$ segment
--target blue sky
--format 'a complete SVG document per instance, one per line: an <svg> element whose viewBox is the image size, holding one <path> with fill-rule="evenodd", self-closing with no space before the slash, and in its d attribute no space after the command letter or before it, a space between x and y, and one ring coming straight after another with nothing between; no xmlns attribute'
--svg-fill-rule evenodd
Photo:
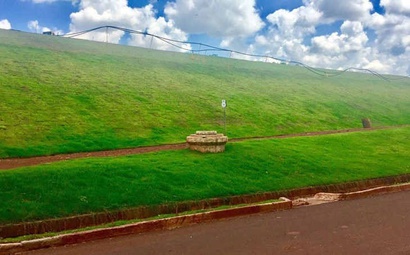
<svg viewBox="0 0 410 255"><path fill-rule="evenodd" d="M402 0L234 0L102 0L0 0L0 28L13 29L37 33L52 30L60 34L80 31L98 26L111 25L144 31L180 41L196 41L216 46L254 54L261 54L288 60L300 61L312 66L336 69L342 69L350 67L367 68L377 72L406 75L410 75L410 6ZM179 50L158 41L153 41L149 38L126 35L120 31L110 31L109 39L111 43L122 43L136 46L149 47L165 50ZM101 31L82 36L82 39L97 40L106 40L106 36ZM233 57L257 60L251 57L233 55ZM193 48L193 45L184 44L184 48Z"/></svg>
<svg viewBox="0 0 410 255"><path fill-rule="evenodd" d="M57 1L41 4L26 0L0 0L0 20L7 19L13 24L13 29L25 31L30 31L27 26L28 22L31 20L37 20L46 27L53 28L57 28L65 32L69 32L70 14L78 10L78 5L74 4L70 1ZM303 0L278 0L274 1L270 0L256 0L256 8L262 18L266 18L267 15L279 9L283 9L292 10L303 5ZM151 2L148 0L130 0L127 4L131 7L142 7L147 5ZM164 7L167 1L160 0L153 4L158 12L158 16L164 15L163 12ZM383 9L380 6L380 0L372 0L374 11L381 13L383 13Z"/></svg>

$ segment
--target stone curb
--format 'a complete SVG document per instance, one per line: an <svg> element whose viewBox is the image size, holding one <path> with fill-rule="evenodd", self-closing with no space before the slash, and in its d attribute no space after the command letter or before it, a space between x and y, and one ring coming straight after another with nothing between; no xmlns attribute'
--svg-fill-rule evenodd
<svg viewBox="0 0 410 255"><path fill-rule="evenodd" d="M325 192L317 193L314 197L314 199L322 200L327 201L334 201L347 200L363 198L375 195L379 195L391 192L407 191L410 190L410 183L403 183L405 184L401 184L389 186L383 186L379 187L360 191L343 193L323 193Z"/></svg>
<svg viewBox="0 0 410 255"><path fill-rule="evenodd" d="M121 226L87 231L69 234L65 234L53 237L49 237L15 243L0 244L0 255L13 254L20 252L24 252L39 249L61 246L78 243L107 238L125 235L135 234L158 230L173 229L189 225L240 216L259 213L271 212L281 210L287 210L292 208L292 201L288 199L280 199L284 201L246 206L235 208L199 213L157 220L147 221L131 224Z"/></svg>

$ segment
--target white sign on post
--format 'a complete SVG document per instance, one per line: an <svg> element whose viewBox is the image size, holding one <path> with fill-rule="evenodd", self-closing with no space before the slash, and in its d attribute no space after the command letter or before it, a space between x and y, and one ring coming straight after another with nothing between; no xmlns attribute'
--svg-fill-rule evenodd
<svg viewBox="0 0 410 255"><path fill-rule="evenodd" d="M228 107L227 106L226 100L222 100L222 107L224 108Z"/></svg>
<svg viewBox="0 0 410 255"><path fill-rule="evenodd" d="M226 111L227 103L225 99L223 99L222 102L222 104L221 104L224 110L224 127L225 135L227 134L226 129Z"/></svg>

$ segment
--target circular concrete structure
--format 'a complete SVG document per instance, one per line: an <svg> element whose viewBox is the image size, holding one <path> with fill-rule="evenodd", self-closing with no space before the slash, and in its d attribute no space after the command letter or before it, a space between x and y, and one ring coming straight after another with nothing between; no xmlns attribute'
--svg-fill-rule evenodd
<svg viewBox="0 0 410 255"><path fill-rule="evenodd" d="M228 137L223 135L224 134L219 134L215 131L197 131L196 134L192 134L186 138L186 140L188 144L190 149L193 150L199 151L203 153L217 153L224 152L225 150L225 145L228 141Z"/></svg>

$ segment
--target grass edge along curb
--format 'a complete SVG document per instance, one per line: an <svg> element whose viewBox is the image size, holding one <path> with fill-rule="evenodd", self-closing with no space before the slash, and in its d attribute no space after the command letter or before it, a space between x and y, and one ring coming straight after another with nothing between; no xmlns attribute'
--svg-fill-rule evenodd
<svg viewBox="0 0 410 255"><path fill-rule="evenodd" d="M245 215L291 209L293 201L283 198L282 201L262 204L243 206L239 207L206 212L192 214L163 219L140 222L126 225L80 232L26 241L14 243L0 244L0 255L20 252L52 247L61 246L89 241L106 238L140 233L157 230L173 229L194 224L206 222L219 219L235 217Z"/></svg>
<svg viewBox="0 0 410 255"><path fill-rule="evenodd" d="M287 190L244 195L210 199L197 201L189 201L177 203L135 208L91 214L87 214L63 218L53 219L15 224L0 225L0 236L4 238L14 237L51 232L60 232L72 229L77 229L109 223L122 220L145 219L159 215L168 214L176 214L191 211L205 209L211 209L223 205L227 205L250 204L275 199L282 197L293 198L310 196L322 192L330 192L334 193L347 192L353 192L366 189L395 184L410 182L410 173L400 175L385 177L362 180L344 183L316 186Z"/></svg>
<svg viewBox="0 0 410 255"><path fill-rule="evenodd" d="M65 234L37 239L12 243L0 244L0 255L54 247L67 245L96 240L100 239L109 238L158 230L174 229L195 224L207 222L214 220L258 213L272 212L282 210L288 210L293 208L292 200L282 197L279 202L273 202L219 210L185 215L156 220L146 221L119 226L78 232L76 233ZM410 190L410 183L406 183L389 186L384 186L360 191L343 193L319 193L314 196L317 198L331 200L335 201L356 199L393 192L407 191Z"/></svg>

